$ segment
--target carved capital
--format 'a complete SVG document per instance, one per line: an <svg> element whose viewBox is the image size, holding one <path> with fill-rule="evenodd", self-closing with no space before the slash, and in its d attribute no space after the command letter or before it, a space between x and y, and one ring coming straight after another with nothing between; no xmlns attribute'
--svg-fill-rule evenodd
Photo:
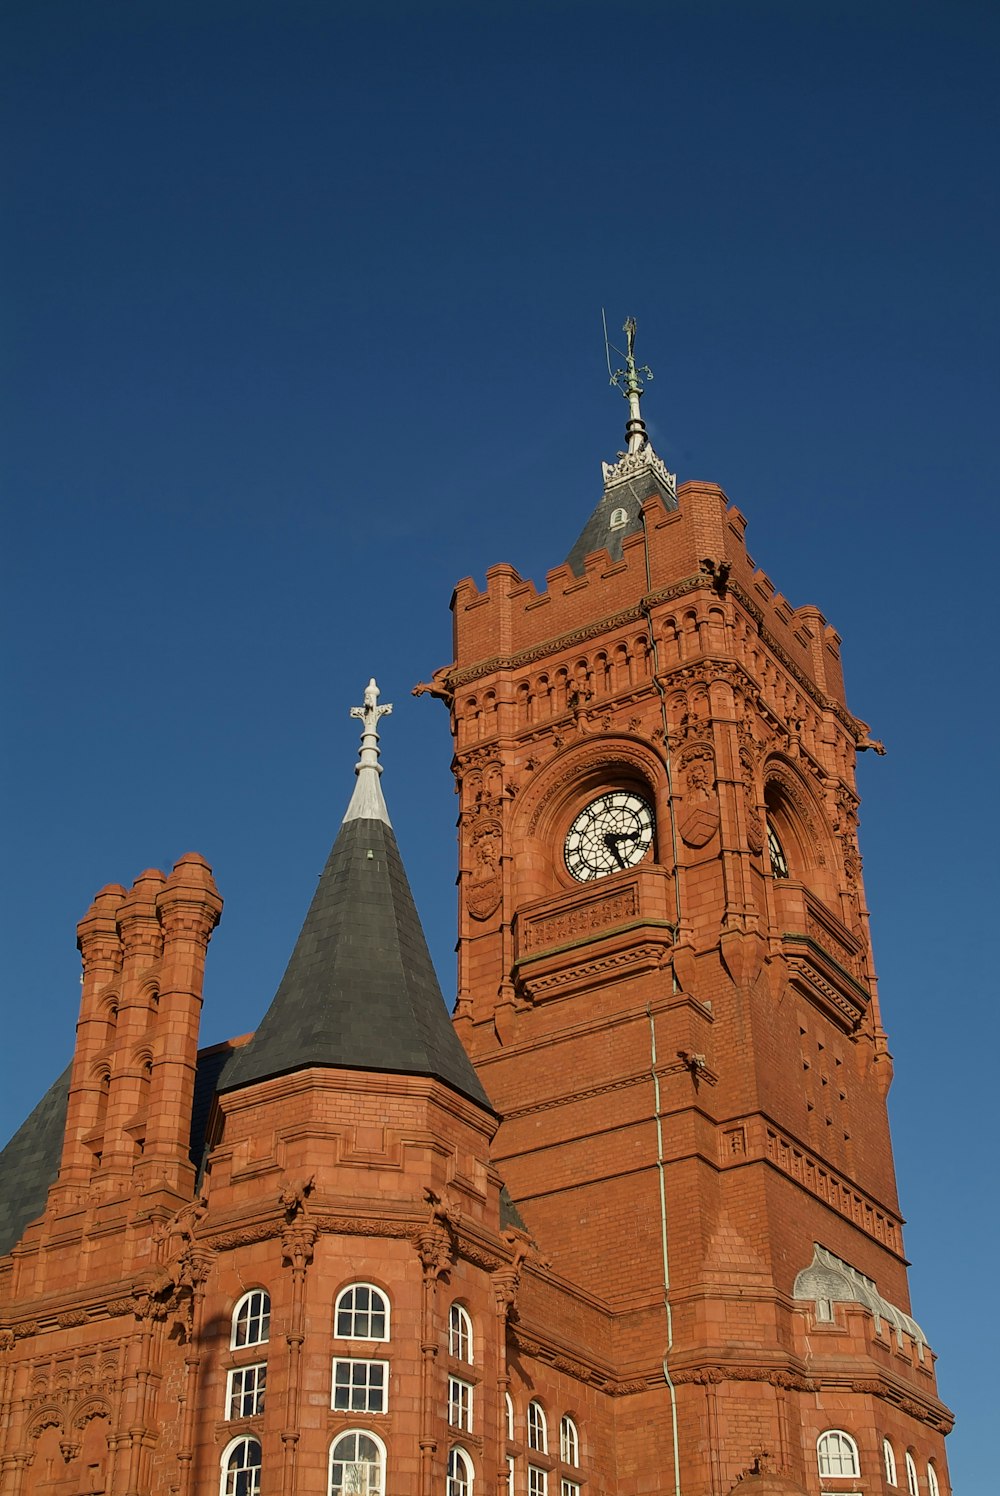
<svg viewBox="0 0 1000 1496"><path fill-rule="evenodd" d="M319 1232L316 1223L298 1223L283 1230L281 1236L282 1254L283 1264L297 1270L303 1270L311 1263L314 1253L314 1245Z"/></svg>

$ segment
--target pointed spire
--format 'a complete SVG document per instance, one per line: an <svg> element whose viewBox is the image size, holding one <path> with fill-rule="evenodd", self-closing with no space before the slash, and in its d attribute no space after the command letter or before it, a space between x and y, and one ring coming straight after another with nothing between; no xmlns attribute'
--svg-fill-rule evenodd
<svg viewBox="0 0 1000 1496"><path fill-rule="evenodd" d="M649 366L637 366L635 358L636 319L629 317L624 324L628 348L622 356L625 360L625 366L612 373L609 343L608 368L611 384L620 390L630 407L626 427L626 450L619 453L616 463L602 463L604 493L569 553L566 561L577 576L584 574L586 556L605 549L613 563L621 560L624 540L642 529L642 506L649 498L658 497L667 510L677 509L676 481L650 443L640 408L644 380L653 380Z"/></svg>
<svg viewBox="0 0 1000 1496"><path fill-rule="evenodd" d="M629 455L641 450L648 442L646 427L641 415L640 403L644 388L641 382L642 376L651 382L654 376L647 364L637 368L634 353L635 334L637 325L634 317L628 317L623 326L627 341L626 366L611 374L611 383L620 389L629 406L629 418L626 424L626 450Z"/></svg>
<svg viewBox="0 0 1000 1496"><path fill-rule="evenodd" d="M350 710L364 724L354 792L279 987L252 1039L235 1053L219 1084L226 1091L303 1068L328 1067L436 1077L487 1109L491 1106L448 1015L381 791L377 723L392 707L378 704L378 686L373 678L364 694L364 705Z"/></svg>
<svg viewBox="0 0 1000 1496"><path fill-rule="evenodd" d="M360 756L355 768L356 780L355 788L344 817L344 822L359 819L375 819L391 825L379 778L382 773L377 725L382 717L392 713L392 704L378 705L380 691L373 676L364 693L364 705L350 708L350 716L363 722Z"/></svg>

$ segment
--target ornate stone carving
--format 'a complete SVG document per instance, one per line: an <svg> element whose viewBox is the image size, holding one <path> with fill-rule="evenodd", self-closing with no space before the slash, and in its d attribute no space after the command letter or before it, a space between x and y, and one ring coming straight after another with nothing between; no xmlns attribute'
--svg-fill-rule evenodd
<svg viewBox="0 0 1000 1496"><path fill-rule="evenodd" d="M630 770L646 782L660 765L659 755L651 749L643 750L641 744L623 739L590 741L568 756L559 772L545 777L540 796L531 813L526 830L529 835L536 834L540 820L552 802L566 786L577 783L587 775L611 775Z"/></svg>
<svg viewBox="0 0 1000 1496"><path fill-rule="evenodd" d="M575 907L533 919L527 918L524 923L522 935L524 951L535 951L568 942L580 935L613 926L635 917L638 913L638 894L636 886L632 885L611 896L597 895Z"/></svg>
<svg viewBox="0 0 1000 1496"><path fill-rule="evenodd" d="M278 1202L282 1209L286 1224L290 1225L307 1212L307 1200L315 1185L315 1173L305 1176L287 1176L278 1195Z"/></svg>
<svg viewBox="0 0 1000 1496"><path fill-rule="evenodd" d="M318 1228L315 1223L305 1222L288 1226L282 1231L281 1238L282 1259L284 1264L298 1270L302 1270L312 1261L315 1241L318 1234Z"/></svg>
<svg viewBox="0 0 1000 1496"><path fill-rule="evenodd" d="M650 1082L650 1074L648 1070L615 1081L587 1088L573 1088L569 1093L560 1095L521 1107L511 1107L505 1113L505 1117L509 1119L533 1114L561 1106L627 1089ZM659 1074L675 1073L684 1067L677 1065L658 1070Z"/></svg>
<svg viewBox="0 0 1000 1496"><path fill-rule="evenodd" d="M452 1266L458 1255L458 1229L461 1222L461 1211L455 1206L445 1201L428 1187L423 1193L431 1209L426 1222L411 1233L411 1239L419 1255L425 1278L447 1280Z"/></svg>
<svg viewBox="0 0 1000 1496"><path fill-rule="evenodd" d="M807 1190L838 1210L862 1230L897 1254L901 1256L900 1223L886 1216L872 1200L831 1172L810 1153L769 1127L766 1134L765 1155L770 1162L792 1177Z"/></svg>
<svg viewBox="0 0 1000 1496"><path fill-rule="evenodd" d="M685 843L696 849L706 845L717 832L720 820L720 810L716 787L714 754L710 746L703 743L687 747L679 757L679 778L683 791L679 798L677 814L677 829Z"/></svg>
<svg viewBox="0 0 1000 1496"><path fill-rule="evenodd" d="M664 948L658 945L642 944L589 962L577 962L565 969L542 977L524 979L523 986L531 1000L537 1000L562 987L585 978L602 976L640 964L658 965L664 954Z"/></svg>
<svg viewBox="0 0 1000 1496"><path fill-rule="evenodd" d="M620 453L618 461L613 464L601 463L605 490L647 475L652 474L667 494L676 500L676 475L670 473L649 442L635 452Z"/></svg>
<svg viewBox="0 0 1000 1496"><path fill-rule="evenodd" d="M215 1235L211 1239L213 1247L219 1251L256 1243L275 1237L279 1234L278 1222L273 1219Z"/></svg>
<svg viewBox="0 0 1000 1496"><path fill-rule="evenodd" d="M463 881L466 905L471 915L478 920L488 919L499 906L502 895L502 882L500 864L502 845L502 826L500 820L487 816L476 821L469 840L472 864L469 874Z"/></svg>

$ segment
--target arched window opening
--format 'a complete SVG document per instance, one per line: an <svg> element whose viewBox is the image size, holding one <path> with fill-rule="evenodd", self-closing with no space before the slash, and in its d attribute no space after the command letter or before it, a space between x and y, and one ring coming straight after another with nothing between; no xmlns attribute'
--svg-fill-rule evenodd
<svg viewBox="0 0 1000 1496"><path fill-rule="evenodd" d="M790 875L788 863L783 847L776 831L769 817L767 823L767 843L772 875L778 879L788 879Z"/></svg>
<svg viewBox="0 0 1000 1496"><path fill-rule="evenodd" d="M908 1496L919 1496L919 1489L917 1473L915 1463L911 1453L907 1452L905 1456L905 1462Z"/></svg>
<svg viewBox="0 0 1000 1496"><path fill-rule="evenodd" d="M352 1430L336 1438L331 1448L329 1496L383 1496L386 1452L382 1441L372 1434L358 1430Z"/></svg>
<svg viewBox="0 0 1000 1496"><path fill-rule="evenodd" d="M940 1496L940 1488L935 1466L932 1461L927 1463L927 1479L929 1496Z"/></svg>
<svg viewBox="0 0 1000 1496"><path fill-rule="evenodd" d="M527 1418L528 1448L543 1453L547 1453L547 1427L545 1414L540 1404L533 1399L528 1405Z"/></svg>
<svg viewBox="0 0 1000 1496"><path fill-rule="evenodd" d="M560 1459L564 1463L575 1467L579 1465L579 1436L577 1428L572 1418L568 1415L564 1415L560 1423Z"/></svg>
<svg viewBox="0 0 1000 1496"><path fill-rule="evenodd" d="M233 1315L231 1345L232 1349L266 1343L269 1339L270 1313L270 1298L266 1291L257 1289L246 1293L237 1304Z"/></svg>
<svg viewBox="0 0 1000 1496"><path fill-rule="evenodd" d="M858 1477L860 1473L857 1445L851 1436L840 1430L828 1430L820 1436L817 1445L818 1463L820 1476L837 1477Z"/></svg>
<svg viewBox="0 0 1000 1496"><path fill-rule="evenodd" d="M627 510L621 507L616 507L611 514L608 528L615 529L624 527L628 522L628 515Z"/></svg>
<svg viewBox="0 0 1000 1496"><path fill-rule="evenodd" d="M468 1313L462 1305L453 1302L449 1314L449 1354L454 1358L472 1364L474 1348L472 1323Z"/></svg>
<svg viewBox="0 0 1000 1496"><path fill-rule="evenodd" d="M473 1466L467 1453L459 1447L453 1447L449 1453L447 1479L447 1496L472 1496L474 1483Z"/></svg>
<svg viewBox="0 0 1000 1496"><path fill-rule="evenodd" d="M342 1339L383 1341L389 1339L390 1308L388 1300L383 1293L372 1285L360 1283L350 1285L339 1292L335 1306L335 1335Z"/></svg>
<svg viewBox="0 0 1000 1496"><path fill-rule="evenodd" d="M255 1438L241 1438L229 1445L223 1455L220 1489L221 1496L260 1496L262 1459L261 1445Z"/></svg>
<svg viewBox="0 0 1000 1496"><path fill-rule="evenodd" d="M895 1456L892 1444L887 1438L883 1438L883 1457L886 1483L894 1487L897 1483L897 1472Z"/></svg>

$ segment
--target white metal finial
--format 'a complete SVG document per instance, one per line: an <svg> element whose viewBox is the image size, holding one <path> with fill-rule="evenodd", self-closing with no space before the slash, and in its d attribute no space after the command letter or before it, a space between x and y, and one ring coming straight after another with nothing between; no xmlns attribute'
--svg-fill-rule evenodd
<svg viewBox="0 0 1000 1496"><path fill-rule="evenodd" d="M379 689L373 676L364 692L364 705L350 708L350 717L362 720L363 726L359 760L355 767L357 782L344 820L361 819L379 819L389 824L389 819L379 780L382 770L379 760L379 737L377 726L380 719L392 712L392 704L378 705Z"/></svg>

